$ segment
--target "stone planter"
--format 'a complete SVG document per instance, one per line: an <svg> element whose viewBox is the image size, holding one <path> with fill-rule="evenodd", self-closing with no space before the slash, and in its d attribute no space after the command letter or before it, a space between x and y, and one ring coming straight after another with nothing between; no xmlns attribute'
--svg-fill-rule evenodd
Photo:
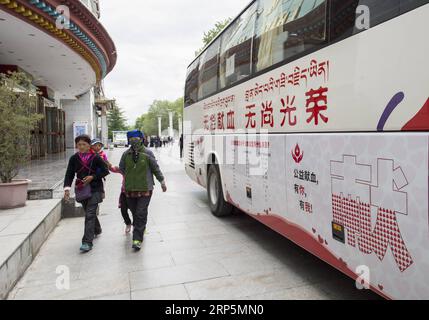
<svg viewBox="0 0 429 320"><path fill-rule="evenodd" d="M28 185L32 182L29 180L13 180L13 183L0 183L0 209L11 209L25 206L27 198Z"/></svg>

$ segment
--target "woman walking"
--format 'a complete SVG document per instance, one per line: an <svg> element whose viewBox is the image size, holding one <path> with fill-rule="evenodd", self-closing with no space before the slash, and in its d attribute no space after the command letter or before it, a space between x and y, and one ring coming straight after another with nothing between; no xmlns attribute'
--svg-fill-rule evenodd
<svg viewBox="0 0 429 320"><path fill-rule="evenodd" d="M93 239L102 232L101 226L97 216L98 205L103 201L104 187L103 182L103 178L109 174L107 166L100 156L91 152L91 140L89 136L85 135L81 135L75 139L75 142L78 152L70 158L64 181L64 198L67 202L70 198L70 192L73 182L76 176L75 193L77 202L81 203L85 212L85 229L80 250L83 252L89 252L93 247Z"/></svg>
<svg viewBox="0 0 429 320"><path fill-rule="evenodd" d="M141 251L144 234L146 227L148 215L148 209L154 189L154 175L161 184L163 192L167 191L165 180L153 153L143 145L144 135L140 130L134 130L127 133L131 148L124 153L121 159L119 167L125 178L125 193L127 204L133 215L133 241L132 248L137 251Z"/></svg>

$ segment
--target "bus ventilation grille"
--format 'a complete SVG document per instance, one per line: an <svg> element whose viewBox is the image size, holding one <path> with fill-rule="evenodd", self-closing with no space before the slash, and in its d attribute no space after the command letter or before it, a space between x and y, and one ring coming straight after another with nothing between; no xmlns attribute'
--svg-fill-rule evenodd
<svg viewBox="0 0 429 320"><path fill-rule="evenodd" d="M189 167L192 167L190 168L195 169L194 153L195 145L194 143L190 143L189 148Z"/></svg>

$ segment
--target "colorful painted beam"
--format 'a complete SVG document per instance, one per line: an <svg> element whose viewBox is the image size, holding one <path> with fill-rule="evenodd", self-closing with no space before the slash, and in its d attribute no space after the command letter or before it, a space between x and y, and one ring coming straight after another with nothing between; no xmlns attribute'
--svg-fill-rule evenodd
<svg viewBox="0 0 429 320"><path fill-rule="evenodd" d="M56 24L57 19L65 19L62 15L56 11L56 9L45 1L35 0L0 0L0 8L29 23L35 26L56 38L70 47L85 59L91 66L96 74L97 81L103 79L112 68L116 62L116 51L113 55L113 59L107 56L106 49L102 50L93 40L94 36L90 37L88 33L84 32L78 25L82 23L74 20L74 16L70 18L66 28L59 29ZM110 46L114 48L113 42L110 40Z"/></svg>

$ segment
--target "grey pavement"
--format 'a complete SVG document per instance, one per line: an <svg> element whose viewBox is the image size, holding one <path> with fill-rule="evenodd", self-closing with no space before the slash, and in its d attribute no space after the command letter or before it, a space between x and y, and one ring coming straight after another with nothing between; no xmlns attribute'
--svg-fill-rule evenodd
<svg viewBox="0 0 429 320"><path fill-rule="evenodd" d="M52 230L56 227L61 218L61 200L48 200L28 201L25 207L7 210L0 210L0 299L4 299L10 289L12 289L16 282L20 278L32 261Z"/></svg>
<svg viewBox="0 0 429 320"><path fill-rule="evenodd" d="M117 205L122 176L112 173L107 179L107 197L100 210L100 218L104 232L95 242L94 250L84 256L78 252L83 230L83 218L62 220L41 249L37 257L11 293L8 299L108 299L112 300L147 299L175 300L200 299L367 299L379 299L373 292L356 290L353 281L291 242L244 214L236 211L232 217L220 219L212 216L207 204L206 191L187 178L183 165L177 157L178 151L176 147L155 151L167 180L169 191L163 195L158 185L150 206L148 227L142 251L135 254L131 249L131 237L124 235L124 225ZM69 270L70 287L66 289L57 288L58 277L63 275L60 270ZM124 149L117 149L109 153L110 162L117 164Z"/></svg>
<svg viewBox="0 0 429 320"><path fill-rule="evenodd" d="M18 179L28 179L32 181L29 186L29 191L48 190L53 190L53 198L57 199L61 197L62 185L61 183L65 173L69 157L73 154L74 150L68 149L67 152L56 154L51 154L42 159L30 161L20 169Z"/></svg>

